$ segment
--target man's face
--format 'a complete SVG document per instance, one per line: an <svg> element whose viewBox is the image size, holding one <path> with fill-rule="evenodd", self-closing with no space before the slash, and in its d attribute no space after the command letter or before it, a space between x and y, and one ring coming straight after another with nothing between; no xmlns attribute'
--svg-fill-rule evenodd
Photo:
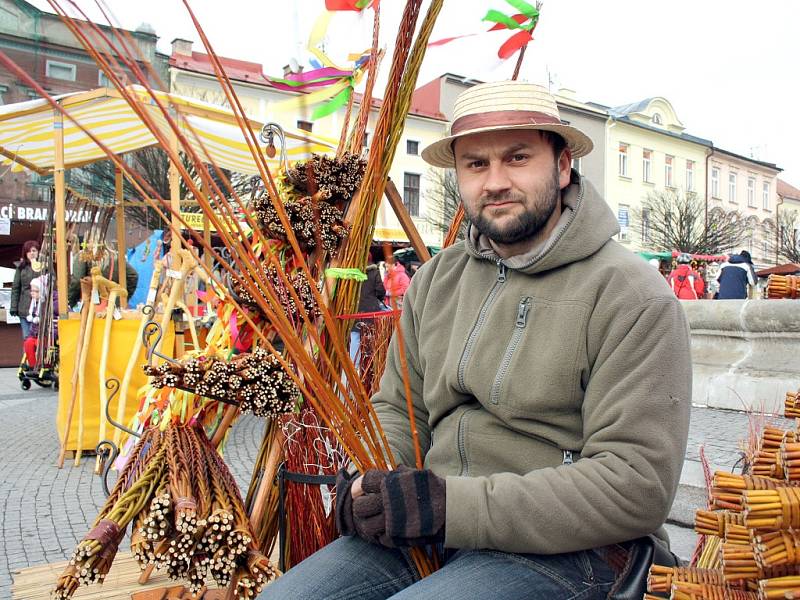
<svg viewBox="0 0 800 600"><path fill-rule="evenodd" d="M466 136L457 140L454 146L458 184L466 214L479 231L498 244L511 245L530 240L545 228L559 202L561 189L569 184L570 154L565 150L557 160L550 144L542 137L540 132L532 130L506 130L495 132L487 132Z"/></svg>

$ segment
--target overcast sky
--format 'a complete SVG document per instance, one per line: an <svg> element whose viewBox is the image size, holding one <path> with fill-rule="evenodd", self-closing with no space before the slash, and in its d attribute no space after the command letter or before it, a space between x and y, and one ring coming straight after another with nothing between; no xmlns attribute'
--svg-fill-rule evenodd
<svg viewBox="0 0 800 600"><path fill-rule="evenodd" d="M744 155L775 163L784 170L780 177L800 188L800 117L800 70L797 63L800 58L800 2L793 0L674 0L670 2L643 2L639 0L544 0L535 38L528 48L520 79L574 89L579 100L616 106L659 95L670 101L687 132L713 141L716 146ZM263 63L266 74L278 74L291 57L308 66L309 54L305 48L311 26L324 7L324 0L192 0L191 4L218 54ZM482 80L510 78L515 60L500 62L495 53L509 33L480 34L428 52L418 81L422 85L446 71ZM203 51L182 0L105 0L122 27L134 28L144 21L155 27L161 52L169 53L173 37L194 40L196 50ZM509 14L515 12L505 0L446 0L432 39L488 30L480 20L490 7ZM331 24L326 46L332 59L344 62L346 54L369 47L372 13L362 16L337 12ZM382 42L390 54L404 2L400 0L382 0ZM38 7L48 10L46 0L33 0ZM95 3L78 0L88 10Z"/></svg>

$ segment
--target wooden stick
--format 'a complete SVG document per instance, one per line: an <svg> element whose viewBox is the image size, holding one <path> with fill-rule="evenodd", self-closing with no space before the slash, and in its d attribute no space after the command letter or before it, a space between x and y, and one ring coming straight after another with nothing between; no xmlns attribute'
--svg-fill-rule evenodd
<svg viewBox="0 0 800 600"><path fill-rule="evenodd" d="M280 442L282 433L279 427L274 427L272 436L269 442L270 446L269 453L265 465L264 470L253 504L250 516L251 527L254 532L260 531L261 521L263 517L264 509L279 464L283 456L283 450Z"/></svg>
<svg viewBox="0 0 800 600"><path fill-rule="evenodd" d="M136 337L122 381L118 398L118 404L116 416L117 423L121 423L124 419L127 397L127 393L132 377L134 369L138 366L140 350L143 344L142 339L145 326L151 317L143 312L142 312ZM148 290L147 302L149 304L151 295L155 298L155 292L158 285L163 264L159 261L156 261ZM118 447L122 435L122 431L115 428L114 442Z"/></svg>
<svg viewBox="0 0 800 600"><path fill-rule="evenodd" d="M58 459L58 469L63 468L67 449L67 445L71 427L71 423L77 398L79 365L88 317L91 292L91 284L89 278L85 278L80 282L81 288L81 321L76 342L75 356L71 381L71 397L68 409L65 427Z"/></svg>
<svg viewBox="0 0 800 600"><path fill-rule="evenodd" d="M162 336L158 343L156 350L160 350L166 335L167 326L171 318L171 314L176 304L182 293L186 278L188 274L196 265L196 261L191 252L183 249L178 249L177 254L181 259L181 264L178 272L179 276L173 280L172 286L162 317L161 324Z"/></svg>
<svg viewBox="0 0 800 600"><path fill-rule="evenodd" d="M78 398L79 416L77 446L75 454L75 466L79 466L82 452L83 438L84 405L85 393L85 368L89 350L96 308L94 301L99 293L96 279L99 275L99 268L92 268L92 289L89 301L89 308L84 339L81 350L78 373Z"/></svg>
<svg viewBox="0 0 800 600"><path fill-rule="evenodd" d="M108 389L106 385L107 364L108 354L110 349L111 331L114 319L113 314L116 307L117 298L120 294L120 286L116 286L109 291L105 315L105 322L99 369L98 371L100 404L99 439L101 440L105 439L106 433L106 411L108 403ZM95 466L95 474L100 474L103 462L102 455L98 453ZM123 296L128 296L126 291Z"/></svg>

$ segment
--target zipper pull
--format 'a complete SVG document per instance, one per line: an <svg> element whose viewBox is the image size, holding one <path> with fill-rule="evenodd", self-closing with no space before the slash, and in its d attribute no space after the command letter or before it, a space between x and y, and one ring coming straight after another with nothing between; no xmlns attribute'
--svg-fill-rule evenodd
<svg viewBox="0 0 800 600"><path fill-rule="evenodd" d="M519 303L517 316L515 324L517 328L523 328L526 326L527 316L531 303L531 299L528 297L522 299Z"/></svg>
<svg viewBox="0 0 800 600"><path fill-rule="evenodd" d="M501 283L506 282L506 266L498 259L497 264L498 272L497 281Z"/></svg>
<svg viewBox="0 0 800 600"><path fill-rule="evenodd" d="M566 465L570 465L574 463L573 454L571 450L562 450L563 455L563 459L562 464Z"/></svg>

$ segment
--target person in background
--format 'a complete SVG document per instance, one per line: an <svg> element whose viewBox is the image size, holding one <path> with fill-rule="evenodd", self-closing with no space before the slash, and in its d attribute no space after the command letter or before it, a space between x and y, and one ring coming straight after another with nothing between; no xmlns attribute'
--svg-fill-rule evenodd
<svg viewBox="0 0 800 600"><path fill-rule="evenodd" d="M28 337L23 341L23 348L25 353L27 366L31 369L35 368L37 363L36 357L39 338L40 325L42 317L42 307L47 295L48 277L46 274L32 280L30 286L31 302L29 312L25 319L30 325ZM52 321L53 333L53 340L57 339L58 301L57 291L53 290L52 300L53 304L53 317Z"/></svg>
<svg viewBox="0 0 800 600"><path fill-rule="evenodd" d="M692 258L689 254L681 253L676 260L678 264L676 268L672 270L667 279L667 281L675 294L679 299L692 300L703 298L705 289L705 283L700 273L693 269L691 265Z"/></svg>
<svg viewBox="0 0 800 600"><path fill-rule="evenodd" d="M388 266L386 276L384 282L384 286L388 297L397 303L397 308L401 308L403 298L410 283L410 279L403 264L399 261L395 259L393 264Z"/></svg>
<svg viewBox="0 0 800 600"><path fill-rule="evenodd" d="M368 256L368 263L366 270L367 279L363 281L361 286L359 303L357 311L361 315L386 310L386 306L383 302L386 293L377 264L375 264L371 250ZM373 321L374 317L364 317L358 319L351 332L350 351L351 358L355 364L360 344L361 328Z"/></svg>
<svg viewBox="0 0 800 600"><path fill-rule="evenodd" d="M747 255L731 255L726 262L721 264L717 280L719 288L715 298L720 300L727 299L744 299L748 298L748 286L755 287L755 279L752 265L748 263L749 253L742 251Z"/></svg>
<svg viewBox="0 0 800 600"><path fill-rule="evenodd" d="M34 269L34 265L38 265L39 243L33 240L29 240L23 244L21 260L15 264L16 268L14 280L12 286L11 300L9 310L9 315L20 317L20 322L23 340L29 337L30 324L25 317L29 313L31 301L31 281L38 276L38 269Z"/></svg>

